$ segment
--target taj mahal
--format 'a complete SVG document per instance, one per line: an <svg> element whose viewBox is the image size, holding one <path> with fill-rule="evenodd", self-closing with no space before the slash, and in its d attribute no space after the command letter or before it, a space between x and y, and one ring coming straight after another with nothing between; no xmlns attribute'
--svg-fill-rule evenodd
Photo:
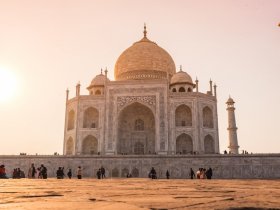
<svg viewBox="0 0 280 210"><path fill-rule="evenodd" d="M75 97L69 99L69 90L66 91L66 99L65 122L63 146L63 155L0 155L1 163L5 165L9 172L15 167L28 171L31 164L39 165L44 164L48 169L48 177L55 177L57 169L62 166L66 169L75 169L79 166L83 167L83 177L94 177L101 166L106 169L106 177L125 177L130 174L134 177L146 177L153 166L156 171L158 178L164 178L167 169L170 173L171 178L189 178L190 167L196 170L200 168L213 168L213 178L231 179L236 178L280 178L280 154L239 154L239 148L235 115L235 101L229 97L223 110L228 112L228 139L222 139L228 141L228 154L220 153L217 105L217 86L210 79L208 92L204 93L200 92L198 79L194 79L181 67L177 68L169 53L147 37L147 30L144 26L144 34L142 38L124 51L117 59L114 71L115 81L108 79L108 72L107 67L92 79L91 83L87 85L88 95L80 95L81 84L77 83Z"/></svg>
<svg viewBox="0 0 280 210"><path fill-rule="evenodd" d="M91 83L87 86L88 95L80 95L80 83L76 87L76 97L69 99L67 89L64 144L64 155L143 155L156 154L164 155L193 154L219 154L219 140L217 106L217 87L210 79L208 93L199 92L199 80L193 81L192 77L181 68L176 71L176 66L171 56L162 48L152 41L148 39L146 27L144 25L144 35L142 39L134 43L121 54L116 62L114 71L115 81L110 81L107 76L107 69L92 79ZM234 134L230 139L230 152L238 153L236 130L232 129ZM231 113L231 120L235 129L234 111ZM231 98L228 103L234 104Z"/></svg>

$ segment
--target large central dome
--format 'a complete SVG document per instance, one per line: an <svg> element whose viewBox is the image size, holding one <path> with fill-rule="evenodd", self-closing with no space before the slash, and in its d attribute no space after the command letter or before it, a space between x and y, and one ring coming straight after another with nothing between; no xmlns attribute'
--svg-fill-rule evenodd
<svg viewBox="0 0 280 210"><path fill-rule="evenodd" d="M175 74L176 70L174 62L171 56L163 48L159 47L156 43L149 40L146 36L147 32L146 31L146 27L144 27L144 37L140 41L136 42L130 47L123 52L119 57L115 65L115 80L135 80L160 79L167 78L167 74L171 78L172 75Z"/></svg>

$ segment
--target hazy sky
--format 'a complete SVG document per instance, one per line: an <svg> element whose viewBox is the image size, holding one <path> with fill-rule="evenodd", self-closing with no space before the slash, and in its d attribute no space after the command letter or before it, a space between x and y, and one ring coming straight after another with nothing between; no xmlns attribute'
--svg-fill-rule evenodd
<svg viewBox="0 0 280 210"><path fill-rule="evenodd" d="M22 152L30 154L52 154L56 152L62 153L65 115L65 89L70 88L70 97L74 96L76 83L80 81L82 94L88 94L86 88L96 74L100 74L100 68L108 67L110 80L114 80L114 65L119 55L134 42L142 38L143 22L147 23L148 38L167 50L173 58L177 68L181 65L193 78L198 77L201 92L208 91L210 78L217 83L220 148L221 152L228 147L226 100L230 94L236 102L236 116L240 149L258 153L273 153L280 152L280 81L280 27L276 27L280 21L280 0L143 0L139 1L125 0L59 0L0 0L0 70L8 72L17 80L6 80L11 87L4 87L6 92L12 96L10 99L0 101L0 154L18 154Z"/></svg>

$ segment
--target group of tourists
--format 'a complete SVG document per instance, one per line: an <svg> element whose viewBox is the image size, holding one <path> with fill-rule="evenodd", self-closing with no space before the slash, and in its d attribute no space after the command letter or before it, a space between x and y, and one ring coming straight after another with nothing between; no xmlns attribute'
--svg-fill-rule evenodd
<svg viewBox="0 0 280 210"><path fill-rule="evenodd" d="M190 175L189 173L191 179L195 179L193 178L200 179L211 179L213 175L213 172L211 167L206 170L205 168L199 168L197 172L196 171L196 175L191 167L190 171Z"/></svg>
<svg viewBox="0 0 280 210"><path fill-rule="evenodd" d="M47 179L48 175L47 174L47 169L42 163L41 166L36 169L35 165L32 163L28 171L28 176L26 177L36 179L34 178L43 179ZM190 170L189 175L190 179L212 179L213 173L213 171L211 167L206 170L205 168L199 168L195 174L194 169L190 168ZM25 178L25 173L19 168L15 168L12 174L12 178L17 179L21 178ZM105 169L102 165L97 171L96 175L97 179L102 179L106 178L105 171ZM57 179L64 179L65 175L64 171L64 167L58 167L56 174ZM5 165L0 165L0 179L8 178L8 177L6 173ZM153 179L157 179L158 177L157 173L154 167L152 167L148 175L149 178ZM77 179L82 179L82 171L83 171L81 166L78 166L77 170L76 171ZM72 170L68 169L67 176L70 180L72 177ZM166 175L166 179L170 179L172 177L168 169L165 174ZM129 173L128 172L127 177L128 178L132 177L133 176Z"/></svg>
<svg viewBox="0 0 280 210"><path fill-rule="evenodd" d="M23 171L19 168L14 168L13 171L12 178L15 179L25 178L25 174L24 171Z"/></svg>
<svg viewBox="0 0 280 210"><path fill-rule="evenodd" d="M101 179L106 178L105 173L105 169L102 165L101 168L99 168L96 174L98 179Z"/></svg>

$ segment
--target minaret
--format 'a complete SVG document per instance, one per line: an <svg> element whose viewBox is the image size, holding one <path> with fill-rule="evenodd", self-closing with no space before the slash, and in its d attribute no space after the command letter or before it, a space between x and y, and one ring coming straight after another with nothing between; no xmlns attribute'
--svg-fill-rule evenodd
<svg viewBox="0 0 280 210"><path fill-rule="evenodd" d="M78 84L76 86L76 96L80 96L80 85L81 87L80 82L78 82Z"/></svg>
<svg viewBox="0 0 280 210"><path fill-rule="evenodd" d="M213 89L212 82L211 78L209 82L210 86L210 92L212 96L213 94Z"/></svg>
<svg viewBox="0 0 280 210"><path fill-rule="evenodd" d="M68 101L69 97L69 89L67 87L66 92L66 103Z"/></svg>
<svg viewBox="0 0 280 210"><path fill-rule="evenodd" d="M199 82L197 78L197 76L195 81L196 85L196 92L200 91L198 89L198 82Z"/></svg>
<svg viewBox="0 0 280 210"><path fill-rule="evenodd" d="M232 154L239 154L238 148L239 149L237 137L237 130L235 116L235 112L234 101L230 96L226 103L227 104L228 118L228 124L229 140L229 144L228 149L229 147L229 152Z"/></svg>

